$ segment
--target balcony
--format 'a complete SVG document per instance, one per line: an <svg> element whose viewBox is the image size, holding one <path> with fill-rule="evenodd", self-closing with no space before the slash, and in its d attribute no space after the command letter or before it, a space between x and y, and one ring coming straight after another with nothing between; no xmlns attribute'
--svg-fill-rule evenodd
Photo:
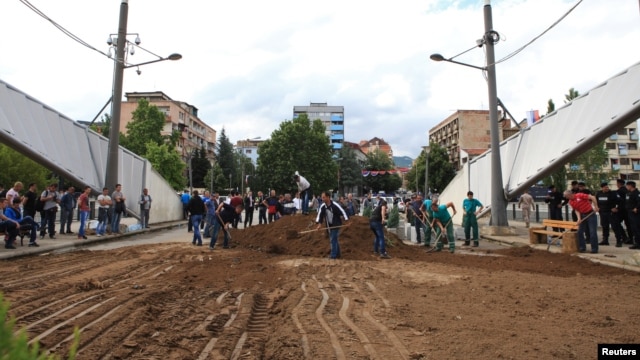
<svg viewBox="0 0 640 360"><path fill-rule="evenodd" d="M618 134L614 134L610 136L609 139L609 140L616 141L618 140Z"/></svg>
<svg viewBox="0 0 640 360"><path fill-rule="evenodd" d="M631 140L637 141L639 139L638 134L631 134L630 137Z"/></svg>
<svg viewBox="0 0 640 360"><path fill-rule="evenodd" d="M612 164L612 170L617 171L621 170L620 169L620 164Z"/></svg>
<svg viewBox="0 0 640 360"><path fill-rule="evenodd" d="M636 171L640 171L640 164L633 164L633 170Z"/></svg>
<svg viewBox="0 0 640 360"><path fill-rule="evenodd" d="M626 149L619 149L619 155L620 155L624 156L629 155L628 150Z"/></svg>

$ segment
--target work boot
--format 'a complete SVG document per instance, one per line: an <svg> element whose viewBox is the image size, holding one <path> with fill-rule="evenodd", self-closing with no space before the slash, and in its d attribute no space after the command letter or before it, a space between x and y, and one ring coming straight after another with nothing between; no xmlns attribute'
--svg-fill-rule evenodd
<svg viewBox="0 0 640 360"><path fill-rule="evenodd" d="M610 245L608 241L608 239L604 239L606 240L603 240L598 244L601 245L607 246Z"/></svg>
<svg viewBox="0 0 640 360"><path fill-rule="evenodd" d="M479 242L478 240L474 240L473 247L477 247L479 246Z"/></svg>
<svg viewBox="0 0 640 360"><path fill-rule="evenodd" d="M465 240L464 244L465 246L469 246L470 244L470 240Z"/></svg>
<svg viewBox="0 0 640 360"><path fill-rule="evenodd" d="M615 247L619 248L622 247L622 241L617 241Z"/></svg>

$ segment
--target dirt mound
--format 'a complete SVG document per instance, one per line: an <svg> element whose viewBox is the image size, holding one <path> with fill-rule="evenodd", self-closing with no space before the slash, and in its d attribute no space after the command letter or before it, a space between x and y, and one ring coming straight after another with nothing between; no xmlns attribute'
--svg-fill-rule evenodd
<svg viewBox="0 0 640 360"><path fill-rule="evenodd" d="M279 220L266 225L260 225L241 230L231 230L232 246L262 251L273 254L319 257L327 257L330 252L330 245L327 230L311 231L316 229L315 216L286 216ZM339 242L343 259L358 260L372 260L377 258L373 253L373 247L374 235L369 226L368 218L362 217L352 217L345 227L340 228ZM416 247L404 244L396 235L385 231L385 237L387 241L387 252L393 257L412 259L416 259Z"/></svg>

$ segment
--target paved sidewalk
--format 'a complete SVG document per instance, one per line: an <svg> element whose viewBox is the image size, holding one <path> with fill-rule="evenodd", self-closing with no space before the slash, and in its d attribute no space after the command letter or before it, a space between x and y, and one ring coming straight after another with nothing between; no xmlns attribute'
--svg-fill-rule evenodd
<svg viewBox="0 0 640 360"><path fill-rule="evenodd" d="M617 267L633 271L640 272L640 251L628 249L630 245L625 244L619 248L615 247L615 239L612 232L609 241L612 245L606 246L599 246L599 254L583 253L577 253L572 255L605 265ZM516 229L516 235L506 236L493 236L481 235L481 238L489 241L512 246L529 246L538 250L547 251L548 244L529 244L529 233L524 222L519 221L509 220L509 225ZM557 254L562 252L562 246L552 245L548 250ZM602 234L601 228L598 228L598 237L600 242ZM540 226L540 224L531 223L533 227Z"/></svg>
<svg viewBox="0 0 640 360"><path fill-rule="evenodd" d="M80 221L73 221L71 228L74 234L56 234L56 239L51 239L47 236L41 239L38 233L37 243L41 246L37 247L28 247L29 239L26 235L24 239L24 246L20 246L20 239L18 236L16 249L7 249L2 246L0 248L0 260L6 260L20 257L37 255L85 246L88 244L102 243L120 240L126 237L130 237L150 232L171 228L182 225L186 227L186 221L179 221L155 224L151 224L150 229L144 229L127 232L121 234L107 235L100 237L93 235L88 235L86 240L77 238L78 229ZM121 219L121 223L127 226L137 224L138 220L133 217L125 217ZM56 223L56 230L59 230L59 223Z"/></svg>

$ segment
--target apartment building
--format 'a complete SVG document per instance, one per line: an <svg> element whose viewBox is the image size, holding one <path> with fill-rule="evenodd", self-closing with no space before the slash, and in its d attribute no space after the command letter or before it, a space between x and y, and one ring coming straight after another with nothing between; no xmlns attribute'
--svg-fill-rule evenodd
<svg viewBox="0 0 640 360"><path fill-rule="evenodd" d="M458 110L429 130L429 139L430 143L436 143L445 148L449 155L449 159L453 164L457 171L470 160L483 153L490 148L491 138L489 116L489 110ZM504 131L511 128L510 121L503 121L503 130L500 134L500 141L504 140Z"/></svg>
<svg viewBox="0 0 640 360"><path fill-rule="evenodd" d="M605 141L605 148L607 149L609 157L608 161L604 166L608 169L618 171L618 177L627 180L632 180L636 181L640 180L640 151L638 148L638 136L637 121L620 130L608 137ZM609 183L613 189L617 188L614 180Z"/></svg>
<svg viewBox="0 0 640 360"><path fill-rule="evenodd" d="M146 99L151 104L157 106L159 110L165 114L166 122L162 132L163 135L169 135L175 131L180 131L181 135L176 148L182 155L186 162L195 149L204 148L207 153L207 157L213 159L215 155L216 131L198 117L198 109L194 106L182 101L173 100L167 95L160 91L152 92L130 92L125 94L126 101L122 102L120 131L126 134L126 124L132 120L132 113L137 108L138 100L142 98Z"/></svg>
<svg viewBox="0 0 640 360"><path fill-rule="evenodd" d="M325 126L325 132L334 151L338 151L343 147L344 141L344 106L329 106L328 103L310 103L310 106L294 106L293 111L293 119L297 118L301 114L306 114L310 120L320 119Z"/></svg>

